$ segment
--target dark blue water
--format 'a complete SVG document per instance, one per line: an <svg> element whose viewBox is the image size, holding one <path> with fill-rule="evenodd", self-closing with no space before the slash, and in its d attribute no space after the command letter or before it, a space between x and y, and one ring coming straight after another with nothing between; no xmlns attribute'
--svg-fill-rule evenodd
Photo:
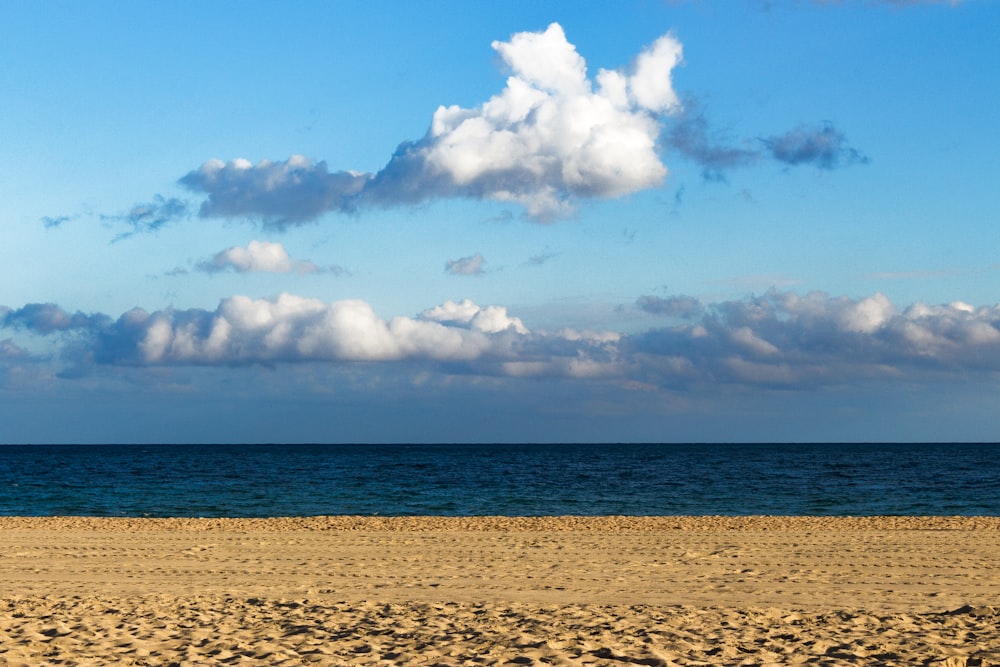
<svg viewBox="0 0 1000 667"><path fill-rule="evenodd" d="M853 445L830 444L744 445L611 444L605 445L426 445L0 446L0 515L187 516L260 517L352 514L363 515L749 515L1000 515L1000 444L935 444Z"/></svg>

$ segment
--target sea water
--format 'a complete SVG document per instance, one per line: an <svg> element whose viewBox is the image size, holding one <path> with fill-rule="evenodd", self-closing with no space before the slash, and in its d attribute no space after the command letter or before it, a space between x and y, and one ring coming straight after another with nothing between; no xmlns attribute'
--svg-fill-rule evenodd
<svg viewBox="0 0 1000 667"><path fill-rule="evenodd" d="M41 516L68 515L109 516L257 517L332 515L754 515L1000 515L1000 445L985 444L731 444L223 445L14 445L0 446L0 515Z"/></svg>

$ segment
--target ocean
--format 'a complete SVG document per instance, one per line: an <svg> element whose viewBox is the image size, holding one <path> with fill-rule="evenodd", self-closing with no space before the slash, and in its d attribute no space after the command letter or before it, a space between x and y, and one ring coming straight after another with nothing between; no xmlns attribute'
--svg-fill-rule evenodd
<svg viewBox="0 0 1000 667"><path fill-rule="evenodd" d="M619 444L327 445L0 445L0 516L261 517L332 515L510 515L1000 515L1000 444Z"/></svg>

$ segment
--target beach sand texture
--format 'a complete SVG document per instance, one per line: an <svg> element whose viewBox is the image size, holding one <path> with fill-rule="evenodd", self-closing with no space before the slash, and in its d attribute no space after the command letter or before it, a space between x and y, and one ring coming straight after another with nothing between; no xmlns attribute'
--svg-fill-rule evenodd
<svg viewBox="0 0 1000 667"><path fill-rule="evenodd" d="M557 665L1000 665L1000 518L667 517L455 518L124 519L0 517L0 665L80 664Z"/></svg>

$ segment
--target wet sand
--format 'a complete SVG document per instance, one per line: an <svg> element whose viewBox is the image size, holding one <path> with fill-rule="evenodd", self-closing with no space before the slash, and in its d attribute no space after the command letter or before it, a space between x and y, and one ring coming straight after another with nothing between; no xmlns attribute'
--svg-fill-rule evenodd
<svg viewBox="0 0 1000 667"><path fill-rule="evenodd" d="M0 517L0 664L79 664L562 665L936 664L949 666L1000 664L1000 517L722 517L388 518L328 517L273 519L125 519Z"/></svg>

